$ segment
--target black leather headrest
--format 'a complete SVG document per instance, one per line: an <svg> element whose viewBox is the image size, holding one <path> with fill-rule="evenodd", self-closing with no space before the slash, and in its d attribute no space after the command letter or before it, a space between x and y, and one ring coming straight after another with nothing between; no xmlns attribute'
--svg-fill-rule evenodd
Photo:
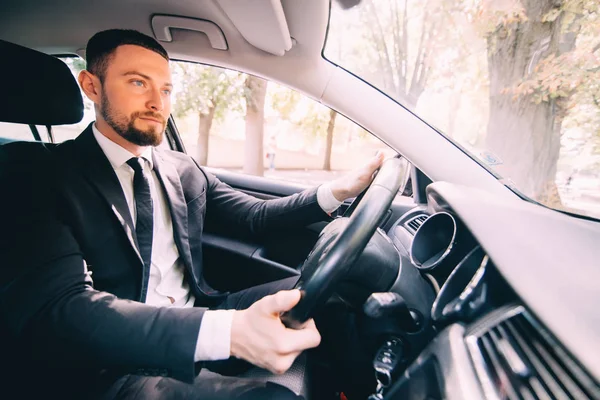
<svg viewBox="0 0 600 400"><path fill-rule="evenodd" d="M58 58L17 45L0 40L0 73L3 83L0 87L0 121L18 123L42 125L53 125L72 124L81 121L83 114L83 103L79 87L67 65Z"/></svg>

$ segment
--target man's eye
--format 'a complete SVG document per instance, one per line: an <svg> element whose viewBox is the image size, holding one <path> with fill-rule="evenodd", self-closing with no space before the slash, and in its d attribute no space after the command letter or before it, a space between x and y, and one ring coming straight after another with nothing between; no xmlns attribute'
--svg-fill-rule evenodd
<svg viewBox="0 0 600 400"><path fill-rule="evenodd" d="M163 92L165 95L171 95L171 90L169 89L164 89Z"/></svg>
<svg viewBox="0 0 600 400"><path fill-rule="evenodd" d="M142 81L138 80L135 80L133 82L132 80L132 84L135 86L142 87L144 86L144 84Z"/></svg>

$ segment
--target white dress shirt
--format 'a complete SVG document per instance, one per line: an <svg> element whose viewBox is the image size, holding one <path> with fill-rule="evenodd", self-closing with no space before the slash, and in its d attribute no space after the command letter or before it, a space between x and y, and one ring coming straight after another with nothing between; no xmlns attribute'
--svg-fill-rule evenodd
<svg viewBox="0 0 600 400"><path fill-rule="evenodd" d="M195 299L184 277L184 267L174 240L172 220L162 187L153 168L152 147L147 147L141 155L143 159L143 171L149 181L153 207L153 234L151 264L146 304L161 307L193 307ZM200 328L195 351L195 361L219 360L230 358L231 327L234 310L208 310L204 314ZM99 131L94 122L92 129L96 140L111 164L121 185L134 223L136 219L136 215L133 182L134 171L126 162L135 155L106 137ZM330 213L339 207L341 203L333 196L329 185L320 185L317 191L317 202L325 212Z"/></svg>

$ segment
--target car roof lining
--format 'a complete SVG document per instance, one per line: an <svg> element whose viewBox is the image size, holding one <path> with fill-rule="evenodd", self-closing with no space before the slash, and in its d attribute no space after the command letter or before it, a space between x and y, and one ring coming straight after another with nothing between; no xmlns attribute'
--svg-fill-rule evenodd
<svg viewBox="0 0 600 400"><path fill-rule="evenodd" d="M49 2L38 0L3 0L3 12L0 16L0 36L5 40L51 54L76 54L83 56L87 40L95 33L104 29L128 27L154 37L152 18L156 15L167 15L207 21L215 24L223 33L229 48L225 51L213 47L205 33L186 29L174 28L170 30L173 40L161 43L173 59L193 61L237 70L283 83L319 100L333 68L320 54L324 45L329 13L329 4L324 1L313 0L307 1L283 0L280 4L285 14L289 43L280 37L271 43L264 42L265 36L249 37L248 30L262 31L265 20L258 17L251 25L247 22L235 24L236 17L232 18L222 9L222 0L213 0L165 2L161 0L104 0L100 2L74 2L67 0L56 0ZM244 9L272 4L281 0L253 0L246 3L235 1L236 5L245 4ZM288 47L290 42L294 45L280 57L260 49L257 45L277 51L276 46ZM280 26L267 31L271 32L284 29ZM281 25L282 21L275 21L274 25Z"/></svg>
<svg viewBox="0 0 600 400"><path fill-rule="evenodd" d="M328 7L322 2L315 1L303 3L302 13L293 12L299 6L292 0L248 0L241 2L234 0L210 0L165 2L161 0L105 0L101 2L74 2L67 0L56 0L49 2L38 0L4 0L1 17L0 35L3 39L48 53L74 53L84 48L88 38L98 31L125 26L153 36L151 21L154 15L159 14L182 18L210 21L221 29L228 42L237 42L236 48L251 52L263 52L274 55L283 55L293 47L292 29L296 30L294 40L299 40L298 36L315 38L314 35L304 35L297 30L311 31L319 26L323 34L310 43L303 39L303 46L323 48L324 34L327 23ZM310 25L298 24L288 18L298 17L305 21L304 15L314 13L322 15L310 15ZM37 29L29 29L33 25Z"/></svg>

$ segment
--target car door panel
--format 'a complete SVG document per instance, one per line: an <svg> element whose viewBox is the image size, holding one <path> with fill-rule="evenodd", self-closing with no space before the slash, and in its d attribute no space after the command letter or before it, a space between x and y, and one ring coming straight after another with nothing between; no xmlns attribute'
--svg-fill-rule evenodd
<svg viewBox="0 0 600 400"><path fill-rule="evenodd" d="M320 232L330 220L325 220L300 229L269 233L260 237L249 237L236 232L224 232L216 226L207 226L203 236L204 268L205 277L211 286L220 290L235 291L255 285L300 274L300 268L316 241ZM214 169L208 169L222 181L239 190L262 199L272 199L293 194L304 190L306 186L280 181ZM414 206L409 200L394 204L380 225L384 228ZM347 200L334 215L342 215L351 202Z"/></svg>
<svg viewBox="0 0 600 400"><path fill-rule="evenodd" d="M204 272L207 282L216 289L228 291L236 291L266 282L281 279L299 274L298 270L294 268L269 258L267 248L261 244L237 239L228 238L222 235L217 235L206 232L203 236L203 247L205 266Z"/></svg>

